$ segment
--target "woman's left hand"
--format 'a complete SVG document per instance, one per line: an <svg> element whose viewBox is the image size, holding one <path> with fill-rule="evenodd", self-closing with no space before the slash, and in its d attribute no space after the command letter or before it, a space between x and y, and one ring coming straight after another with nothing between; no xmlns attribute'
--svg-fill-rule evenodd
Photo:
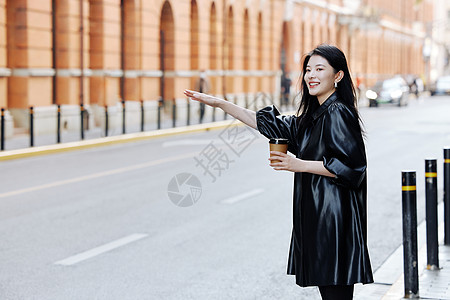
<svg viewBox="0 0 450 300"><path fill-rule="evenodd" d="M301 172L302 163L303 161L297 158L287 154L281 152L275 151L270 151L271 157L269 157L270 165L270 166L274 168L274 170L284 170L294 172Z"/></svg>

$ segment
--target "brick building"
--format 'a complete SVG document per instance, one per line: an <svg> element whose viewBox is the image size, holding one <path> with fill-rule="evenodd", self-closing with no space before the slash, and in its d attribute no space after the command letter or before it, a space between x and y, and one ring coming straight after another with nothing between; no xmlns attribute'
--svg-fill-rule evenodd
<svg viewBox="0 0 450 300"><path fill-rule="evenodd" d="M0 107L6 108L7 132L11 134L13 126L27 128L28 107L35 106L36 131L54 131L56 104L62 105L64 124L69 130L80 127L79 113L81 102L91 115L90 122L94 125L102 125L105 106L109 110L113 124L115 115L120 120L122 100L127 109L127 117L132 123L142 100L149 115L145 122L152 122L159 98L167 104L174 101L181 109L187 104L182 94L185 88L193 87L201 69L206 70L211 82L211 92L239 102L254 98L259 91L278 96L282 70L291 74L291 78L298 76L302 55L323 42L337 44L346 54L351 66L351 71L367 85L378 79L398 74L423 75L425 68L422 51L426 23L433 19L433 1L427 0L148 0L0 0ZM170 105L166 105L166 113L170 115Z"/></svg>

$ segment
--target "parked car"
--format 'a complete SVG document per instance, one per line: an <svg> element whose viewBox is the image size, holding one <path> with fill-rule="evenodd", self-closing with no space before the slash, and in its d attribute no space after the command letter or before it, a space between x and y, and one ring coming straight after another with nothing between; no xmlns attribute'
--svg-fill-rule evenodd
<svg viewBox="0 0 450 300"><path fill-rule="evenodd" d="M377 106L381 103L391 103L399 105L397 106L407 105L409 94L409 88L406 82L403 78L399 77L396 77L380 81L379 81L372 87L366 91L366 96L369 100L369 107Z"/></svg>
<svg viewBox="0 0 450 300"><path fill-rule="evenodd" d="M445 76L438 78L435 84L431 85L430 88L431 95L450 94L450 76Z"/></svg>

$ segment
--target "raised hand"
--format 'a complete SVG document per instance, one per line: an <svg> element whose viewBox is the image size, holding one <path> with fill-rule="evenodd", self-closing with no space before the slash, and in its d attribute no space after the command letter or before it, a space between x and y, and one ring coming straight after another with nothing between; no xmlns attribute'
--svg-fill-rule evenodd
<svg viewBox="0 0 450 300"><path fill-rule="evenodd" d="M186 89L185 91L184 89L184 94L192 99L206 104L207 105L214 107L218 107L219 105L225 101L225 100L206 94Z"/></svg>

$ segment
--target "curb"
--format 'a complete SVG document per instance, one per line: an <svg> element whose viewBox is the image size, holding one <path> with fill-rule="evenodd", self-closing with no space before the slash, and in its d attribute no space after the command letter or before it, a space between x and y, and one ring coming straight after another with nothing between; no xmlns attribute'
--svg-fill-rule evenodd
<svg viewBox="0 0 450 300"><path fill-rule="evenodd" d="M187 133L192 133L226 128L234 123L234 125L243 125L243 123L234 119L229 120L219 121L212 123L199 124L166 129L155 130L146 132L133 133L115 136L72 142L27 148L0 152L0 161L12 160L30 157L50 154L99 147L117 144L141 141L150 139L177 135Z"/></svg>

